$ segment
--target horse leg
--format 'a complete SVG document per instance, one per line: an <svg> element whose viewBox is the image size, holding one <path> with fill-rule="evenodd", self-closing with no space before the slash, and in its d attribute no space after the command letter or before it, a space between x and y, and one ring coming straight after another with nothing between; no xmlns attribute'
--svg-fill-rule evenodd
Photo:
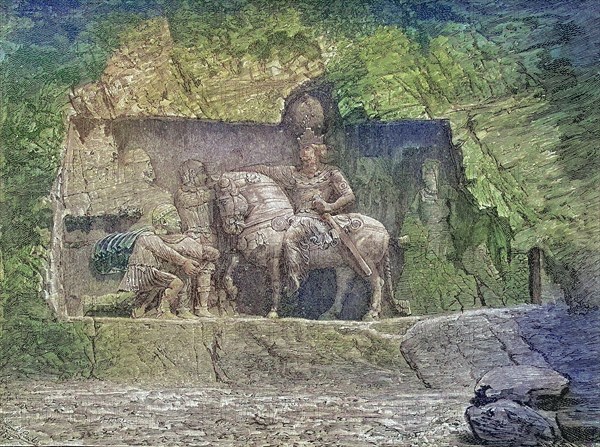
<svg viewBox="0 0 600 447"><path fill-rule="evenodd" d="M232 316L237 316L237 297L239 292L238 288L235 284L233 277L235 269L239 263L239 255L235 252L230 255L229 263L222 278L222 287L225 292L226 298L221 306L221 310L231 307L232 312Z"/></svg>
<svg viewBox="0 0 600 447"><path fill-rule="evenodd" d="M381 276L377 268L373 268L372 271L373 271L372 275L368 277L371 287L371 303L369 311L363 316L363 321L368 321L373 320L379 318L381 311L381 306L384 282L384 280Z"/></svg>
<svg viewBox="0 0 600 447"><path fill-rule="evenodd" d="M345 267L339 267L335 269L336 273L336 293L333 305L324 313L320 315L319 320L327 320L338 319L343 307L343 301L347 291L356 273L351 268Z"/></svg>
<svg viewBox="0 0 600 447"><path fill-rule="evenodd" d="M280 258L276 256L268 260L267 266L271 282L272 292L272 306L270 311L267 316L269 318L278 318L278 314L277 312L280 300L281 292L281 285L280 262Z"/></svg>

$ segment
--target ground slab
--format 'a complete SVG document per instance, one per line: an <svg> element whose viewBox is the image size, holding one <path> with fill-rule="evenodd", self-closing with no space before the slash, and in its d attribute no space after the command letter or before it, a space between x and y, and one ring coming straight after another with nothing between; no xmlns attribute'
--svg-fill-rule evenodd
<svg viewBox="0 0 600 447"><path fill-rule="evenodd" d="M85 318L75 321L89 337L90 375L83 381L10 381L0 388L0 445L234 445L447 446L474 445L463 416L478 380L492 368L520 365L552 369L568 377L570 390L557 414L557 423L569 433L580 433L570 438L588 447L596 438L600 336L599 311L578 315L562 307L525 306L509 309L485 309L443 316L403 318L369 322L336 321L325 322L297 319L234 318L187 321L132 320L113 318Z"/></svg>
<svg viewBox="0 0 600 447"><path fill-rule="evenodd" d="M90 362L89 377L98 379L129 383L159 383L164 386L216 383L241 384L258 384L304 380L343 380L374 368L393 370L401 382L403 377L414 376L399 348L403 335L420 319L416 318L402 318L373 322L336 321L326 322L298 319L234 318L221 318L194 320L166 320L110 318L87 318L72 321L82 326L89 340L88 355Z"/></svg>
<svg viewBox="0 0 600 447"><path fill-rule="evenodd" d="M98 381L23 384L23 387L5 393L0 418L0 445L246 445L266 446L319 445L359 446L368 445L419 446L423 445L446 446L470 445L466 425L463 421L464 402L469 396L419 389L417 384L401 384L383 373L372 382L335 384L291 383L287 387L205 386L172 388L136 387Z"/></svg>

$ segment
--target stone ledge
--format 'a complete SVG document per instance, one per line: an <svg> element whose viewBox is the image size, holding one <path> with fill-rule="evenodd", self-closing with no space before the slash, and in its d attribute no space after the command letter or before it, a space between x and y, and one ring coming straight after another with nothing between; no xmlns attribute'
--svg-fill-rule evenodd
<svg viewBox="0 0 600 447"><path fill-rule="evenodd" d="M223 318L195 320L175 320L133 319L102 317L79 317L68 320L83 325L83 331L89 339L90 376L115 381L175 384L216 383L251 384L292 380L316 380L334 381L378 371L389 373L401 382L403 376L414 375L399 350L402 336L418 321L418 317L401 318L371 322L343 321L319 321L289 318L274 320L257 317Z"/></svg>

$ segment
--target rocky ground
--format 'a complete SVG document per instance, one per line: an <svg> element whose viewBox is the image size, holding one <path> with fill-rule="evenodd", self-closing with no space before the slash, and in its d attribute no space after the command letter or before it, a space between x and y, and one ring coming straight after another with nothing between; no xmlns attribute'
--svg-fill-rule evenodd
<svg viewBox="0 0 600 447"><path fill-rule="evenodd" d="M398 383L393 374L382 372L371 384L347 383L335 384L291 383L287 385L258 387L213 386L186 388L153 388L125 386L98 381L23 384L5 389L0 417L0 445L225 445L288 446L317 445L361 446L366 445L389 446L460 446L472 444L462 415L468 396L460 394L448 394L421 388L417 380L412 383Z"/></svg>
<svg viewBox="0 0 600 447"><path fill-rule="evenodd" d="M476 446L463 416L478 380L493 368L549 368L569 379L569 391L553 417L571 444L561 441L553 445L592 446L598 435L600 310L578 314L563 306L525 306L511 309L488 309L436 317L384 320L380 322L319 322L295 319L240 319L193 322L157 322L102 318L83 322L89 327L91 368L90 379L77 381L5 381L0 388L0 445L226 445L277 446L328 445L349 446Z"/></svg>

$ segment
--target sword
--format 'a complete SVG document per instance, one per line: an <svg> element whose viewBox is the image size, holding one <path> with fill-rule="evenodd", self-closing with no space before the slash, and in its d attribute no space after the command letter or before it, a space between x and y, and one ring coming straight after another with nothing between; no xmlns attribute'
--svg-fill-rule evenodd
<svg viewBox="0 0 600 447"><path fill-rule="evenodd" d="M344 244L349 250L366 276L370 276L372 274L372 270L367 263L358 250L356 246L350 237L339 225L333 218L329 213L325 213L320 216L326 222L334 229L338 232L340 238Z"/></svg>

